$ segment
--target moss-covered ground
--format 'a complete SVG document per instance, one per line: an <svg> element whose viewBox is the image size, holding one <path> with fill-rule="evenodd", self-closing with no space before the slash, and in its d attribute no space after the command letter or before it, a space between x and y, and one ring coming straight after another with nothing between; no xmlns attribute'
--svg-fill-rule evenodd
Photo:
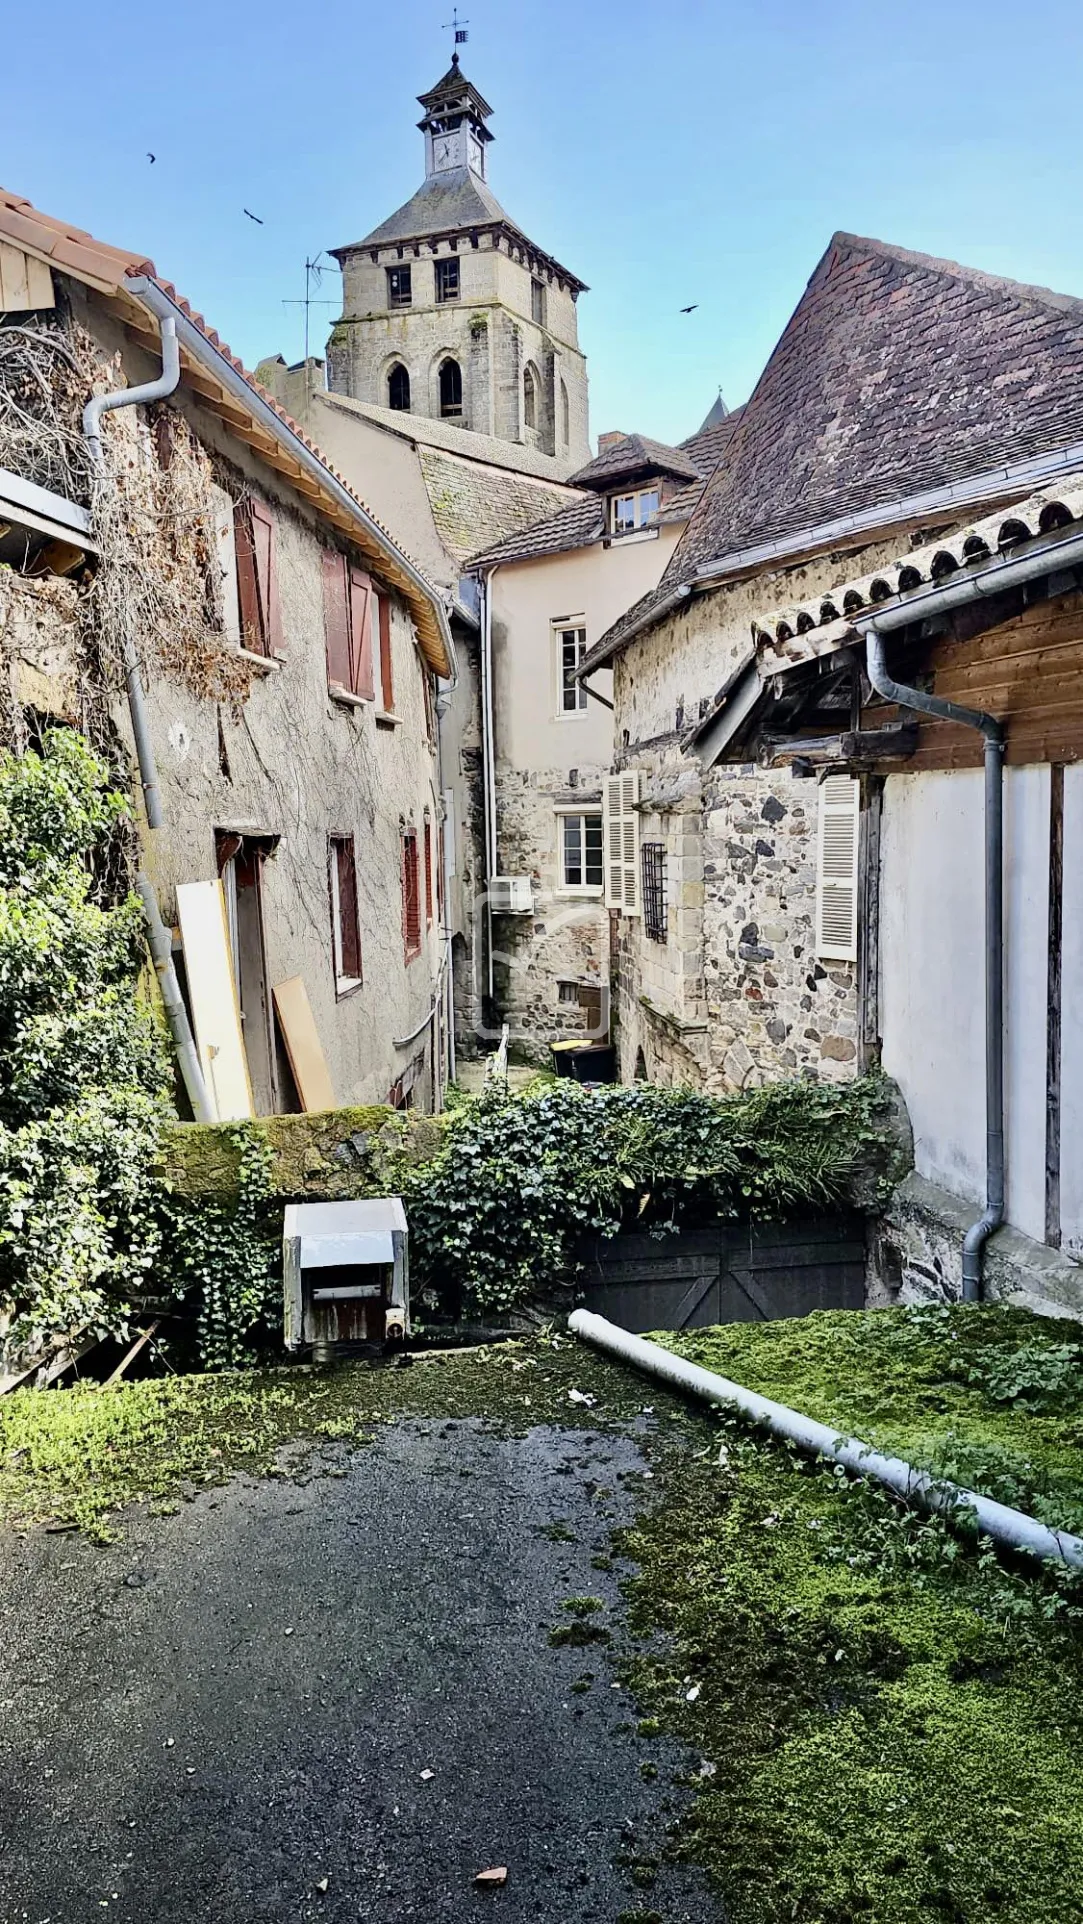
<svg viewBox="0 0 1083 1924"><path fill-rule="evenodd" d="M643 1713L639 1731L686 1739L695 1796L671 1846L711 1870L732 1924L906 1924L1067 1923L1080 1917L1083 1860L1083 1606L1068 1584L1046 1571L1010 1567L987 1551L725 1418L688 1410L660 1389L569 1344L536 1343L392 1368L171 1380L107 1392L17 1393L0 1403L0 1517L11 1524L48 1520L106 1534L119 1507L140 1495L165 1508L233 1471L334 1475L344 1444L363 1443L383 1422L478 1416L518 1432L552 1420L576 1429L636 1424L651 1462L637 1520L611 1547L626 1580L628 1625L597 1652L632 1681ZM1009 1310L842 1313L683 1336L680 1347L727 1374L834 1423L1069 1524L1083 1520L1083 1401L1075 1325L1045 1323ZM589 1598L571 1598L564 1618L571 1634L595 1624Z"/></svg>

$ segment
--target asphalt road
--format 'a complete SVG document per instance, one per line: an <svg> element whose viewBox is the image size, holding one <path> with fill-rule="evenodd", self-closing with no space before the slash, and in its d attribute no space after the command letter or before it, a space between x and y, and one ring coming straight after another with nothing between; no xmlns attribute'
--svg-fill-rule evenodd
<svg viewBox="0 0 1083 1924"><path fill-rule="evenodd" d="M493 1435L476 1423L400 1422L311 1482L236 1480L163 1519L135 1512L118 1543L104 1551L71 1534L0 1538L0 1924L82 1924L110 1917L146 1924L250 1924L287 1920L532 1924L614 1924L624 1916L658 1916L667 1924L717 1924L723 1913L686 1872L663 1867L652 1889L637 1889L627 1860L655 1855L679 1797L671 1782L679 1754L636 1736L634 1705L613 1683L602 1648L551 1648L548 1635L569 1596L604 1597L603 1623L619 1619L616 1577L590 1564L633 1501L619 1474L644 1468L634 1439L546 1428L519 1440ZM504 1888L475 1889L476 1871L506 1865ZM660 1774L646 1782L639 1767L649 1756ZM576 1540L544 1534L560 1520Z"/></svg>

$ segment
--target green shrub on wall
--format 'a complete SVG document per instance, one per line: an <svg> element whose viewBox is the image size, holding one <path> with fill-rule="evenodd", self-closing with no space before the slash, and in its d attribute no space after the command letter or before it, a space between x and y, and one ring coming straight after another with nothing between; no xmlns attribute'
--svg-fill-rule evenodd
<svg viewBox="0 0 1083 1924"><path fill-rule="evenodd" d="M500 1311L550 1290L567 1276L576 1239L585 1232L611 1234L630 1222L661 1233L702 1215L776 1217L839 1203L861 1178L887 1193L901 1173L897 1128L892 1125L890 1085L878 1078L842 1085L781 1082L731 1099L643 1085L590 1089L560 1082L517 1097L492 1096L453 1114L444 1146L433 1161L409 1175L405 1187L413 1279L453 1314Z"/></svg>
<svg viewBox="0 0 1083 1924"><path fill-rule="evenodd" d="M156 1263L162 1239L154 1167L159 1128L167 1107L167 1060L158 1024L137 985L145 961L140 905L124 888L123 844L130 804L114 790L108 768L79 735L61 729L46 735L41 754L0 754L0 1350L30 1353L48 1337L122 1328L127 1304Z"/></svg>

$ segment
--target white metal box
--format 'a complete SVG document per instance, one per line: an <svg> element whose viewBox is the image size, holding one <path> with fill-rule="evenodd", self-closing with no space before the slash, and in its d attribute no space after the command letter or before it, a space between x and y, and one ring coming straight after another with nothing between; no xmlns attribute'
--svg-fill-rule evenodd
<svg viewBox="0 0 1083 1924"><path fill-rule="evenodd" d="M291 1352L311 1348L317 1357L327 1356L337 1346L404 1336L409 1329L408 1232L403 1204L398 1196L372 1199L288 1205L284 1211L283 1256L285 1345Z"/></svg>
<svg viewBox="0 0 1083 1924"><path fill-rule="evenodd" d="M532 882L530 875L519 876L499 876L491 878L489 888L491 906L494 912L533 914L534 902Z"/></svg>

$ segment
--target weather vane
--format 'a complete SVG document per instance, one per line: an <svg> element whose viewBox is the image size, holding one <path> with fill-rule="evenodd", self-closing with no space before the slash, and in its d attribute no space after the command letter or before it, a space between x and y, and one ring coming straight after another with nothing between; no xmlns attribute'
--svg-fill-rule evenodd
<svg viewBox="0 0 1083 1924"><path fill-rule="evenodd" d="M457 50L459 46L467 44L469 22L466 20L460 21L457 12L457 8L453 7L453 15L452 22L444 24L442 31L453 31L453 60L457 60Z"/></svg>

